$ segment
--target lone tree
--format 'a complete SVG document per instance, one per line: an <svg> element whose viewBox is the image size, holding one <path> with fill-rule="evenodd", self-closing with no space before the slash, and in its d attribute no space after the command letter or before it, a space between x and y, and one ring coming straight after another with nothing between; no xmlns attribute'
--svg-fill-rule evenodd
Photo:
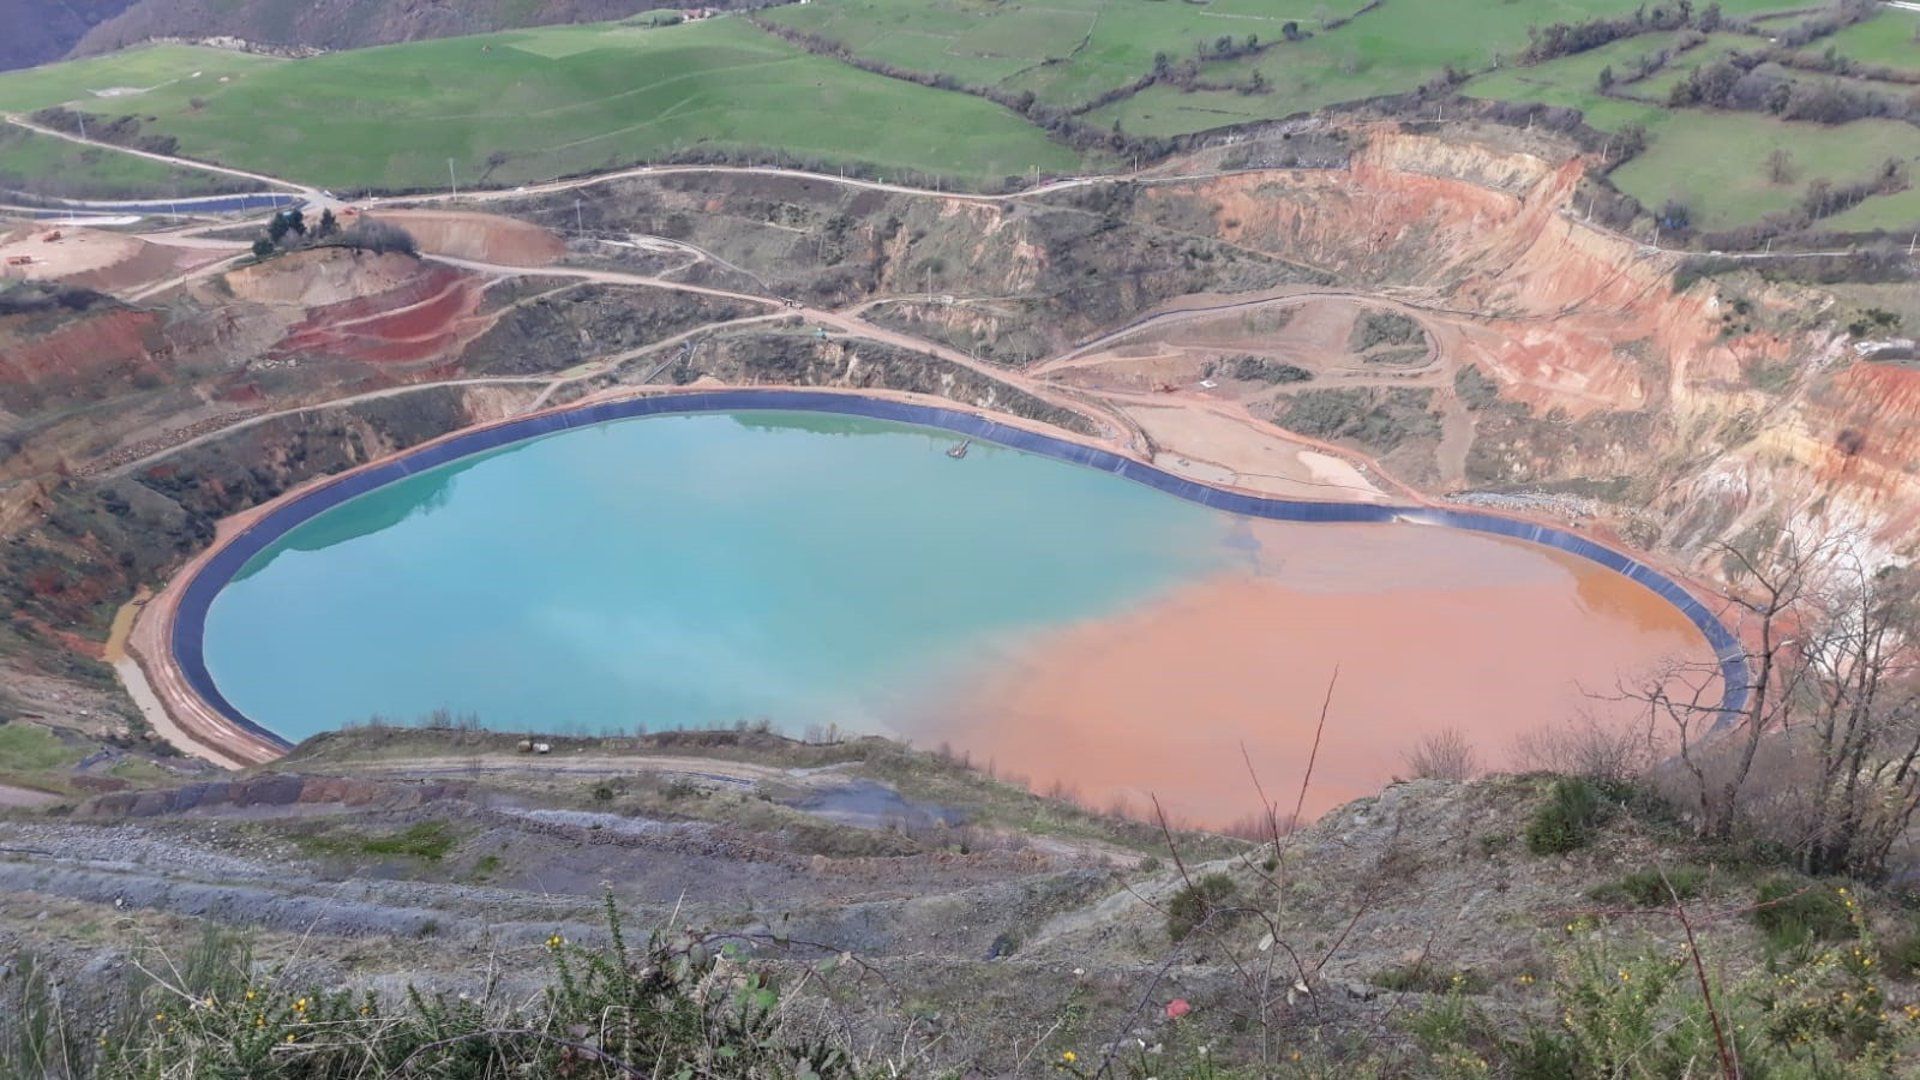
<svg viewBox="0 0 1920 1080"><path fill-rule="evenodd" d="M1670 744L1696 812L1696 829L1706 839L1731 840L1741 829L1793 851L1802 868L1813 874L1881 875L1920 806L1920 602L1914 598L1920 577L1913 569L1873 568L1858 554L1833 541L1808 542L1788 531L1723 549L1750 681L1749 697L1739 714L1720 710L1718 679L1703 665L1672 667L1626 695L1648 706L1650 740Z"/></svg>
<svg viewBox="0 0 1920 1080"><path fill-rule="evenodd" d="M1786 148L1776 148L1767 156L1766 163L1768 179L1774 184L1783 185L1791 182L1795 175L1793 156Z"/></svg>

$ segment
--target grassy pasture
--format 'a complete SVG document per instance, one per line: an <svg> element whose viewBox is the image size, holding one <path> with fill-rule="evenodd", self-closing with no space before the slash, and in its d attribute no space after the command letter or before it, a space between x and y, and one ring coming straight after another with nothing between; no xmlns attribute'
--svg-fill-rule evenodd
<svg viewBox="0 0 1920 1080"><path fill-rule="evenodd" d="M1644 153L1613 171L1615 184L1651 208L1674 196L1692 207L1697 226L1720 228L1741 224L1795 205L1810 182L1821 177L1838 183L1866 178L1889 156L1909 158L1920 154L1920 128L1899 121L1867 120L1836 126L1785 122L1752 113L1672 113ZM1796 175L1786 184L1774 184L1767 176L1766 158L1777 147L1793 154ZM1912 199L1896 196L1871 198L1849 213L1866 219L1915 205ZM1831 224L1845 228L1838 217Z"/></svg>
<svg viewBox="0 0 1920 1080"><path fill-rule="evenodd" d="M1529 26L1630 13L1638 4L1614 0L1531 0L1490 4L1480 0L1425 0L1417 4L1389 2L1334 30L1319 32L1306 41L1284 44L1254 57L1203 66L1208 81L1244 84L1256 70L1271 89L1262 95L1226 91L1185 93L1175 87L1159 85L1088 115L1102 124L1118 121L1126 131L1143 135L1176 135L1223 125L1287 116L1337 103L1411 91L1449 66L1469 72L1487 71L1527 47Z"/></svg>
<svg viewBox="0 0 1920 1080"><path fill-rule="evenodd" d="M1639 123L1649 134L1649 149L1611 174L1615 185L1651 208L1675 197L1693 209L1696 226L1713 229L1733 227L1794 206L1814 178L1840 183L1869 177L1886 158L1920 155L1920 129L1896 121L1862 121L1837 127L1784 121L1762 114L1664 108L1671 86L1693 68L1719 58L1751 39L1717 33L1701 46L1674 58L1662 72L1619 90L1635 100L1601 95L1596 87L1600 69L1611 64L1618 76L1638 57L1669 44L1668 35L1647 35L1533 66L1504 68L1470 80L1463 92L1477 98L1537 103L1580 109L1590 125L1608 131ZM1872 198L1828 223L1844 229L1895 228L1920 221L1920 199L1903 193ZM1794 155L1794 176L1785 184L1768 179L1767 157L1777 148Z"/></svg>
<svg viewBox="0 0 1920 1080"><path fill-rule="evenodd" d="M1646 78L1624 89L1625 93L1661 105L1668 101L1674 87L1684 81L1696 69L1726 59L1732 52L1752 48L1752 39L1742 35L1728 34L1714 34L1700 46L1673 57L1665 67Z"/></svg>
<svg viewBox="0 0 1920 1080"><path fill-rule="evenodd" d="M1275 5L1254 0L1217 0L1207 5L1164 0L1045 0L1039 3L987 0L817 0L806 5L785 6L767 11L766 18L841 43L858 55L907 68L949 74L968 83L997 85L1015 91L1030 90L1048 104L1073 105L1130 82L1151 71L1156 52L1179 58L1191 56L1199 44L1227 36L1240 40L1254 34L1264 41L1280 41L1284 24L1295 19L1304 29L1315 29L1323 14L1331 18L1357 11L1365 0L1346 0L1316 5Z"/></svg>
<svg viewBox="0 0 1920 1080"><path fill-rule="evenodd" d="M1824 226L1835 230L1860 232L1886 230L1909 235L1920 232L1920 188L1909 189L1886 196L1878 196L1823 221Z"/></svg>
<svg viewBox="0 0 1920 1080"><path fill-rule="evenodd" d="M110 116L141 115L148 130L176 136L185 154L340 188L444 187L450 162L460 183L498 186L607 169L691 149L778 150L825 164L868 163L884 174L933 173L976 184L1025 173L1100 169L1016 114L975 97L879 76L795 48L737 17L669 27L627 23L545 28L359 50L292 62L182 46L155 47L0 76L0 109L23 110L63 103ZM1362 0L1339 0L1298 10L1255 0L816 0L765 10L761 16L838 42L857 55L909 69L1033 93L1050 104L1079 104L1152 71L1156 52L1183 61L1220 36L1277 43L1255 55L1201 65L1202 82L1245 86L1257 73L1266 92L1191 91L1165 83L1083 114L1087 122L1145 136L1185 134L1414 89L1448 66L1478 73L1464 88L1470 96L1576 107L1598 129L1644 125L1653 145L1614 175L1617 184L1649 205L1681 197L1705 227L1723 228L1793 204L1813 177L1844 181L1868 175L1883 158L1920 153L1912 126L1862 123L1837 129L1663 107L1672 83L1751 39L1725 31L1614 98L1596 91L1602 67L1626 74L1636 58L1673 44L1672 34L1646 35L1540 65L1513 67L1533 25L1629 14L1640 0L1391 0L1330 31L1324 23L1357 10ZM1907 12L1887 12L1832 39L1845 52L1870 63L1917 53ZM1785 185L1765 180L1764 158L1776 145L1793 149L1804 175ZM1914 200L1898 196L1871 200L1841 220L1900 219ZM41 151L15 155L26 174L65 175L70 168ZM1721 0L1728 15L1747 16L1792 7L1792 0ZM101 181L143 187L150 179L131 174ZM1282 41L1289 18L1312 36Z"/></svg>
<svg viewBox="0 0 1920 1080"><path fill-rule="evenodd" d="M184 154L334 187L432 187L446 184L449 158L462 183L509 184L622 165L687 148L777 149L828 162L867 162L885 171L921 170L981 182L1038 169L1071 171L1079 158L1015 114L977 98L888 79L803 53L735 18L670 27L572 26L439 40L329 54L306 60L245 63L224 83L188 75L209 69L208 49L146 48L68 65L0 75L0 108L24 110L79 100L91 111L154 117L147 129L177 136ZM103 102L85 89L107 84L152 86Z"/></svg>
<svg viewBox="0 0 1920 1080"><path fill-rule="evenodd" d="M199 93L222 89L221 79L241 80L288 63L282 60L226 50L172 44L147 46L100 56L0 74L0 111L27 111L54 104L71 102L90 111L124 113L139 107L133 103L161 95L185 99Z"/></svg>
<svg viewBox="0 0 1920 1080"><path fill-rule="evenodd" d="M1920 11L1884 8L1873 17L1812 44L1807 51L1819 54L1831 47L1840 55L1861 63L1907 71L1920 71L1920 40L1915 39L1920 30Z"/></svg>
<svg viewBox="0 0 1920 1080"><path fill-rule="evenodd" d="M86 199L155 198L211 194L256 189L260 186L234 177L177 167L108 149L93 147L7 125L0 125L0 190Z"/></svg>

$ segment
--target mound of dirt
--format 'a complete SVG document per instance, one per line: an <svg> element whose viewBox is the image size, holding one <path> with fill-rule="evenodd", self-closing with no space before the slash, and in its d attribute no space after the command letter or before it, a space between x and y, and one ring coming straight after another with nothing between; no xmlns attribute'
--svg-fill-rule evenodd
<svg viewBox="0 0 1920 1080"><path fill-rule="evenodd" d="M378 219L402 227L414 237L421 252L520 268L546 266L556 261L565 250L565 243L556 235L532 223L484 213L429 210L381 211Z"/></svg>
<svg viewBox="0 0 1920 1080"><path fill-rule="evenodd" d="M419 260L402 254L364 254L341 248L320 248L289 254L227 273L222 278L234 297L258 303L318 307L385 293L402 287L429 272Z"/></svg>

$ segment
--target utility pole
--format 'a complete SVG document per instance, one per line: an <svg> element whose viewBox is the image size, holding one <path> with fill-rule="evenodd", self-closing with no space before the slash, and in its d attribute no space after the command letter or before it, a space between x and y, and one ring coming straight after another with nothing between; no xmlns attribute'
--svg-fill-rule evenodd
<svg viewBox="0 0 1920 1080"><path fill-rule="evenodd" d="M79 124L80 138L84 141L88 140L85 127L85 118L84 113L76 112Z"/></svg>
<svg viewBox="0 0 1920 1080"><path fill-rule="evenodd" d="M1917 246L1920 246L1920 233L1916 233L1910 241L1909 250L1909 258L1911 259L1915 254Z"/></svg>
<svg viewBox="0 0 1920 1080"><path fill-rule="evenodd" d="M576 234L584 235L581 210L581 201L577 196L575 201L576 215Z"/></svg>
<svg viewBox="0 0 1920 1080"><path fill-rule="evenodd" d="M451 196L457 199L457 179L455 175L454 163L454 159L450 157L447 161L449 170L451 192Z"/></svg>

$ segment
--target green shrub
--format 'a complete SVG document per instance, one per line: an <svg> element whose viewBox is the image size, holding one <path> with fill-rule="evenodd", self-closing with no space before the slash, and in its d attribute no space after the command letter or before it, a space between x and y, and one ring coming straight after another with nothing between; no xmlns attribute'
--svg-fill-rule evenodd
<svg viewBox="0 0 1920 1080"><path fill-rule="evenodd" d="M1407 315L1394 311L1374 309L1366 312L1357 320L1350 334L1349 347L1354 353L1362 353L1381 344L1404 346L1424 341L1425 334L1418 322Z"/></svg>
<svg viewBox="0 0 1920 1080"><path fill-rule="evenodd" d="M1668 886L1683 901L1699 896L1708 874L1702 867L1682 865L1662 871L1658 869L1634 872L1616 881L1603 884L1589 891L1589 898L1597 902L1611 904L1629 904L1642 907L1667 907L1673 898Z"/></svg>
<svg viewBox="0 0 1920 1080"><path fill-rule="evenodd" d="M1517 1080L1649 1080L1720 1075L1720 1039L1724 1035L1742 1076L1834 1080L1904 1075L1900 1068L1911 1063L1920 1010L1891 1009L1881 973L1860 944L1815 948L1747 981L1715 981L1714 1002L1720 1024L1706 1006L1689 954L1666 948L1621 953L1602 941L1580 944L1564 956L1552 988L1552 1024L1531 1024L1518 1036L1502 1035L1455 992L1435 999L1404 1023L1421 1050L1402 1075L1426 1077L1508 1077Z"/></svg>
<svg viewBox="0 0 1920 1080"><path fill-rule="evenodd" d="M1228 910L1235 907L1239 900L1239 888L1232 878L1222 873L1211 873L1179 889L1167 907L1168 936L1176 942L1184 939L1203 923L1210 923L1216 929L1220 929L1224 920L1232 918Z"/></svg>
<svg viewBox="0 0 1920 1080"><path fill-rule="evenodd" d="M1882 950L1883 959L1892 974L1906 978L1920 977L1920 929L1889 942Z"/></svg>
<svg viewBox="0 0 1920 1080"><path fill-rule="evenodd" d="M1852 917L1850 900L1844 889L1788 876L1778 876L1761 883L1752 919L1766 937L1770 946L1778 951L1801 947L1815 941L1837 941L1857 936L1858 929Z"/></svg>
<svg viewBox="0 0 1920 1080"><path fill-rule="evenodd" d="M1475 972L1436 964L1429 959L1425 958L1412 963L1402 964L1382 970L1369 980L1374 985L1393 992L1448 993L1475 994L1484 993L1487 988L1486 980Z"/></svg>
<svg viewBox="0 0 1920 1080"><path fill-rule="evenodd" d="M1251 355L1242 355L1216 365L1209 365L1209 375L1217 369L1237 380L1275 384L1309 381L1313 377L1311 372L1294 364L1276 361Z"/></svg>
<svg viewBox="0 0 1920 1080"><path fill-rule="evenodd" d="M1536 855L1563 854L1583 847L1590 843L1594 829L1601 819L1605 808L1602 796L1595 784L1583 778L1566 777L1554 781L1547 803L1530 820L1525 834L1528 849Z"/></svg>
<svg viewBox="0 0 1920 1080"><path fill-rule="evenodd" d="M851 1077L861 1072L845 1049L785 1018L779 986L765 975L743 970L718 981L713 977L722 952L700 936L670 942L657 936L643 949L629 949L611 900L607 901L609 945L589 948L549 938L552 982L545 996L522 1003L496 1003L411 988L392 1002L369 992L305 990L252 970L243 953L233 953L216 985L185 994L182 987L156 987L139 1001L135 1025L127 1038L102 1041L99 1060L82 1074L114 1080L155 1077L245 1077L251 1080L342 1080L399 1076L456 1078L559 1077L599 1080L637 1076L815 1078Z"/></svg>
<svg viewBox="0 0 1920 1080"><path fill-rule="evenodd" d="M403 856L434 862L441 860L458 841L444 821L429 821L416 823L400 831L380 836L368 836L348 831L340 831L302 838L300 842L309 849L327 855L352 857L357 856Z"/></svg>
<svg viewBox="0 0 1920 1080"><path fill-rule="evenodd" d="M361 844L363 852L373 855L396 855L418 858L428 861L437 861L444 857L456 841L450 833L445 822L433 821L417 823L397 833L368 839Z"/></svg>

